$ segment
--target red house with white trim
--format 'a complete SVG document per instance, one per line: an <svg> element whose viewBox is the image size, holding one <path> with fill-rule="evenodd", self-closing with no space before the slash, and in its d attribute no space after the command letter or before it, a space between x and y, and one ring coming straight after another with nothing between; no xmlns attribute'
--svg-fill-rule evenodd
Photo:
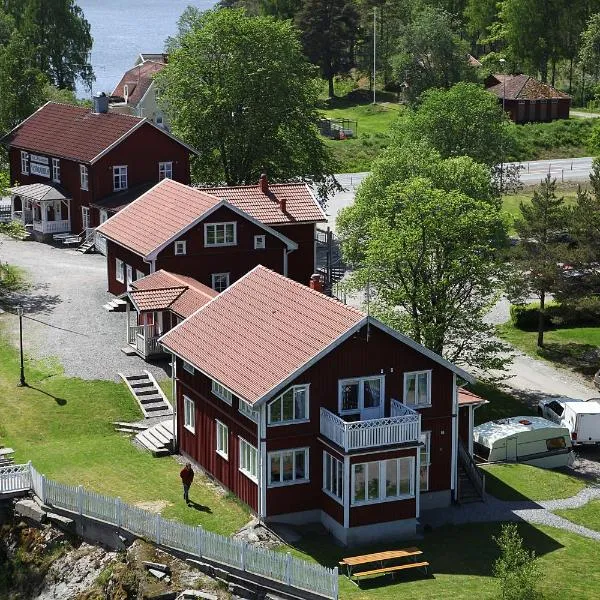
<svg viewBox="0 0 600 600"><path fill-rule="evenodd" d="M459 383L474 381L469 374L374 318L259 265L159 339L165 350L174 355L177 421L176 432L178 449L252 508L264 520L297 524L320 521L343 544L361 544L386 538L413 537L422 509L447 506L458 497L459 445L458 422Z"/></svg>
<svg viewBox="0 0 600 600"><path fill-rule="evenodd" d="M55 234L70 232L76 234L95 227L121 207L130 202L151 185L167 177L186 184L190 182L190 155L194 150L147 119L127 115L107 112L108 97L96 97L94 109L49 102L39 109L4 137L2 141L8 148L11 185L20 187L12 189L12 218L21 219L41 239L51 238Z"/></svg>

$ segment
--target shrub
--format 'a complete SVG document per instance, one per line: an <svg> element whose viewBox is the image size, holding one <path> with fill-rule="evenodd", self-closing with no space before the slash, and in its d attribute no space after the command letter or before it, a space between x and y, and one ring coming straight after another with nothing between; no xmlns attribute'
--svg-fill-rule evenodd
<svg viewBox="0 0 600 600"><path fill-rule="evenodd" d="M525 305L511 305L510 312L511 321L514 327L524 331L537 331L538 327L539 313L539 303L533 303ZM551 302L546 304L546 308L544 328L549 328L551 324L551 315L553 314L556 303Z"/></svg>
<svg viewBox="0 0 600 600"><path fill-rule="evenodd" d="M558 328L566 328L586 326L600 326L600 298L585 298L573 303L548 302L545 307L545 329ZM515 328L525 331L537 331L539 315L539 302L523 305L511 305L510 312L511 322Z"/></svg>

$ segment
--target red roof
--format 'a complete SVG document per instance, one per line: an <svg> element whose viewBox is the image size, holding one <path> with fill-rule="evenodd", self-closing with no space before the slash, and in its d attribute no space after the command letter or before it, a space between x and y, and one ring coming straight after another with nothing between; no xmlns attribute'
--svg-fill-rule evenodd
<svg viewBox="0 0 600 600"><path fill-rule="evenodd" d="M463 388L459 388L458 393L458 402L459 406L464 406L480 404L485 404L489 402L481 397L475 394L469 390Z"/></svg>
<svg viewBox="0 0 600 600"><path fill-rule="evenodd" d="M165 347L213 378L237 395L252 403L260 399L329 347L341 336L364 324L366 317L363 313L259 265L182 323L160 338Z"/></svg>
<svg viewBox="0 0 600 600"><path fill-rule="evenodd" d="M85 163L91 163L110 147L145 122L142 118L116 113L93 113L91 109L70 105L48 102L19 125L3 138L4 143L36 153L51 155Z"/></svg>
<svg viewBox="0 0 600 600"><path fill-rule="evenodd" d="M570 99L568 95L551 86L524 74L517 75L495 74L488 79L488 85L487 90L502 98L504 94L505 99L510 100L526 99L530 100L547 99ZM495 81L499 82L490 86Z"/></svg>
<svg viewBox="0 0 600 600"><path fill-rule="evenodd" d="M142 63L134 67L126 72L110 96L125 97L124 85L128 85L128 104L136 106L145 94L152 83L154 75L165 67L165 63L151 60L147 60Z"/></svg>

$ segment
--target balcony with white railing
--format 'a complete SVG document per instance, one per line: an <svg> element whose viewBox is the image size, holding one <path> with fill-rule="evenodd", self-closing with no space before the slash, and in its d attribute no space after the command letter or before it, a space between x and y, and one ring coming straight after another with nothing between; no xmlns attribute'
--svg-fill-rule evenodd
<svg viewBox="0 0 600 600"><path fill-rule="evenodd" d="M346 451L400 444L418 441L420 436L420 414L401 404L402 409L396 409L398 413L388 417L359 421L347 421L324 408L320 408L320 433Z"/></svg>
<svg viewBox="0 0 600 600"><path fill-rule="evenodd" d="M33 220L33 229L44 234L50 234L63 233L70 232L70 220L57 220L51 221L37 220Z"/></svg>

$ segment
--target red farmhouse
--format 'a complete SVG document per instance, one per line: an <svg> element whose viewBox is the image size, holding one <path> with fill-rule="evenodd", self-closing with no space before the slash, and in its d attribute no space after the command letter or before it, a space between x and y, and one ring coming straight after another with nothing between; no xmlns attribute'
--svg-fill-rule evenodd
<svg viewBox="0 0 600 600"><path fill-rule="evenodd" d="M345 545L414 535L422 509L447 506L457 497L459 461L458 406L459 381L473 381L471 376L427 349L363 313L261 266L255 268L162 337L159 342L175 357L176 429L178 449L245 502L264 520L293 523L320 522Z"/></svg>
<svg viewBox="0 0 600 600"><path fill-rule="evenodd" d="M189 276L219 292L260 263L307 285L315 269L315 223L325 220L325 216L307 184L278 184L269 186L263 176L259 185L227 188L196 189L168 180L162 181L99 227L97 232L107 239L108 291L117 295L124 293L133 281L161 269Z"/></svg>
<svg viewBox="0 0 600 600"><path fill-rule="evenodd" d="M94 99L95 109L91 109L49 102L40 108L3 138L3 143L8 147L11 184L21 186L12 190L12 217L22 219L39 238L50 238L55 234L70 232L76 234L94 227L108 218L110 214L139 195L141 189L168 177L186 183L190 181L189 157L192 149L144 118L107 112L108 98L98 97Z"/></svg>

